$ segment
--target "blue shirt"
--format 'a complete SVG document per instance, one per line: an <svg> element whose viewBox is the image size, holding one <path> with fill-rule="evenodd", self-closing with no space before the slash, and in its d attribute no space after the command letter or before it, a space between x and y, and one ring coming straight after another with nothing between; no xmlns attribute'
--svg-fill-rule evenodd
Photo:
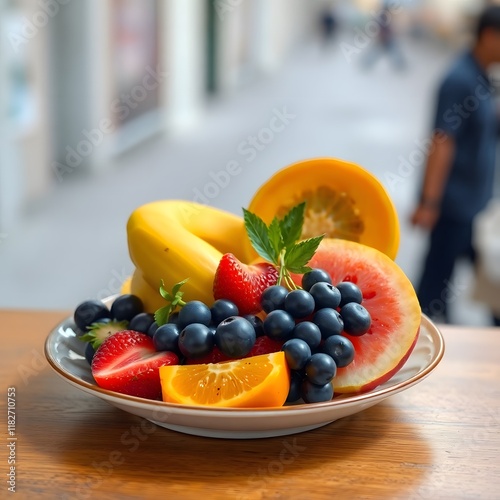
<svg viewBox="0 0 500 500"><path fill-rule="evenodd" d="M444 192L441 207L441 215L459 221L471 221L486 205L492 195L495 166L497 121L494 102L494 91L485 72L471 53L466 53L457 60L444 79L439 89L437 107L434 126L436 131L442 131L453 138L455 142L455 153L450 173Z"/></svg>

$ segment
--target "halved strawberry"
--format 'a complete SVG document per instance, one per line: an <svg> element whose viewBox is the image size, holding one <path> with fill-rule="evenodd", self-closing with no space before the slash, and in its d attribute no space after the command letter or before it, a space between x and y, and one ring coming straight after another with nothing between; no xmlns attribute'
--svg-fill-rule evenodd
<svg viewBox="0 0 500 500"><path fill-rule="evenodd" d="M153 339L145 334L130 330L123 330L112 335L103 342L94 355L91 366L92 374L97 384L102 388L125 394L151 399L161 399L161 387L159 373L159 366L178 364L179 360L175 353L166 351L162 352L156 352Z"/></svg>
<svg viewBox="0 0 500 500"><path fill-rule="evenodd" d="M223 255L216 271L213 287L213 292L215 300L223 298L230 300L236 304L240 315L251 314L256 314L262 310L260 302L262 292L268 287L277 283L278 277L278 271L274 265L267 263L262 263L251 265L242 264L231 252Z"/></svg>

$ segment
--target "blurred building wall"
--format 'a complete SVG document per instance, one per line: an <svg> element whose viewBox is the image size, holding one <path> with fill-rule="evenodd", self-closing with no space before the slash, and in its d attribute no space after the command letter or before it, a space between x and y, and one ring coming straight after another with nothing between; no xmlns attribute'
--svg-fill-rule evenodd
<svg viewBox="0 0 500 500"><path fill-rule="evenodd" d="M161 57L161 65L168 73L162 86L163 90L163 98L162 105L167 133L174 134L188 130L200 120L206 91L206 74L207 54L205 50L208 23L207 18L210 5L203 0L193 1L167 0L164 6L162 22Z"/></svg>
<svg viewBox="0 0 500 500"><path fill-rule="evenodd" d="M230 91L247 84L267 74L277 71L286 60L292 50L301 44L313 30L316 19L316 10L305 0L267 0L241 1L238 6L231 10L220 10L222 3L216 0L211 2L218 14L215 20L217 36L216 45L218 67L216 71L216 84L220 92ZM226 2L228 6L232 2Z"/></svg>
<svg viewBox="0 0 500 500"><path fill-rule="evenodd" d="M28 0L20 0L16 2L1 0L0 5L0 97L0 229L8 230L15 224L18 214L29 200L38 198L46 192L52 180L51 172L47 167L51 151L50 104L47 98L49 92L50 82L48 67L48 40L47 33L44 29L49 22L49 15L43 11L41 13L37 4ZM36 43L29 42L36 37Z"/></svg>
<svg viewBox="0 0 500 500"><path fill-rule="evenodd" d="M181 0L0 0L0 176L0 232L14 223L26 208L68 178L77 180L80 174L91 175L110 167L119 155L155 134L170 136L190 130L203 119L205 105L214 94L221 98L279 70L292 52L317 32L320 10L328 6L344 12L343 22L363 23L363 15L373 15L382 4L376 0ZM438 36L453 37L484 2L480 0L401 0L398 4Z"/></svg>
<svg viewBox="0 0 500 500"><path fill-rule="evenodd" d="M0 124L2 128L0 176L0 229L14 223L25 209L71 175L72 179L108 168L119 154L155 134L173 135L190 129L202 119L205 102L215 93L222 96L277 70L313 26L314 11L307 0L0 0L0 24L2 35L0 54ZM13 111L14 103L19 103L19 110Z"/></svg>

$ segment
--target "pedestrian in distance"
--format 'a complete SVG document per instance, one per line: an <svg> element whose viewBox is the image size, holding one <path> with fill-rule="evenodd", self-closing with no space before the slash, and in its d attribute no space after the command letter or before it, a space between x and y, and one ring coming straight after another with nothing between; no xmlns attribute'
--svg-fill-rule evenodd
<svg viewBox="0 0 500 500"><path fill-rule="evenodd" d="M474 252L472 242L472 230L474 219L486 206L492 195L495 169L498 119L494 102L494 89L489 81L487 71L494 64L500 62L500 5L486 7L479 17L472 48L459 56L443 79L438 91L433 134L428 154L419 201L412 215L413 224L430 231L429 247L417 292L423 312L435 319L450 322L448 304L455 296L449 292L453 270L458 257L466 256L474 261Z"/></svg>
<svg viewBox="0 0 500 500"><path fill-rule="evenodd" d="M404 56L396 33L394 29L394 18L392 10L390 7L391 2L385 1L378 16L379 22L379 27L376 38L373 40L371 48L364 55L361 61L362 66L366 69L370 69L382 56L387 55L391 60L394 66L398 70L402 70L406 68L406 61Z"/></svg>

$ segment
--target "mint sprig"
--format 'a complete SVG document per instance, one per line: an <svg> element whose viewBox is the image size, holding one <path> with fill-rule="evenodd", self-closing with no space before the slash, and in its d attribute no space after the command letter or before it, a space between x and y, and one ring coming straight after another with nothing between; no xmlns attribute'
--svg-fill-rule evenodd
<svg viewBox="0 0 500 500"><path fill-rule="evenodd" d="M243 208L245 226L252 245L259 255L270 262L276 263L281 247L281 239L280 230L276 222L271 230L261 218ZM272 227L274 221L271 224Z"/></svg>
<svg viewBox="0 0 500 500"><path fill-rule="evenodd" d="M168 303L168 304L160 308L154 313L154 317L158 327L167 323L171 314L177 309L175 308L184 306L186 303L182 298L184 292L181 291L181 287L188 281L188 277L174 285L171 291L168 291L165 287L163 280L161 280L161 285L159 289L160 294Z"/></svg>
<svg viewBox="0 0 500 500"><path fill-rule="evenodd" d="M299 288L292 280L290 273L302 274L311 270L307 264L315 253L324 235L300 241L305 213L305 201L293 207L282 219L274 218L268 226L260 217L243 208L245 227L251 243L259 256L277 266L279 270L278 284L284 285L291 289Z"/></svg>

